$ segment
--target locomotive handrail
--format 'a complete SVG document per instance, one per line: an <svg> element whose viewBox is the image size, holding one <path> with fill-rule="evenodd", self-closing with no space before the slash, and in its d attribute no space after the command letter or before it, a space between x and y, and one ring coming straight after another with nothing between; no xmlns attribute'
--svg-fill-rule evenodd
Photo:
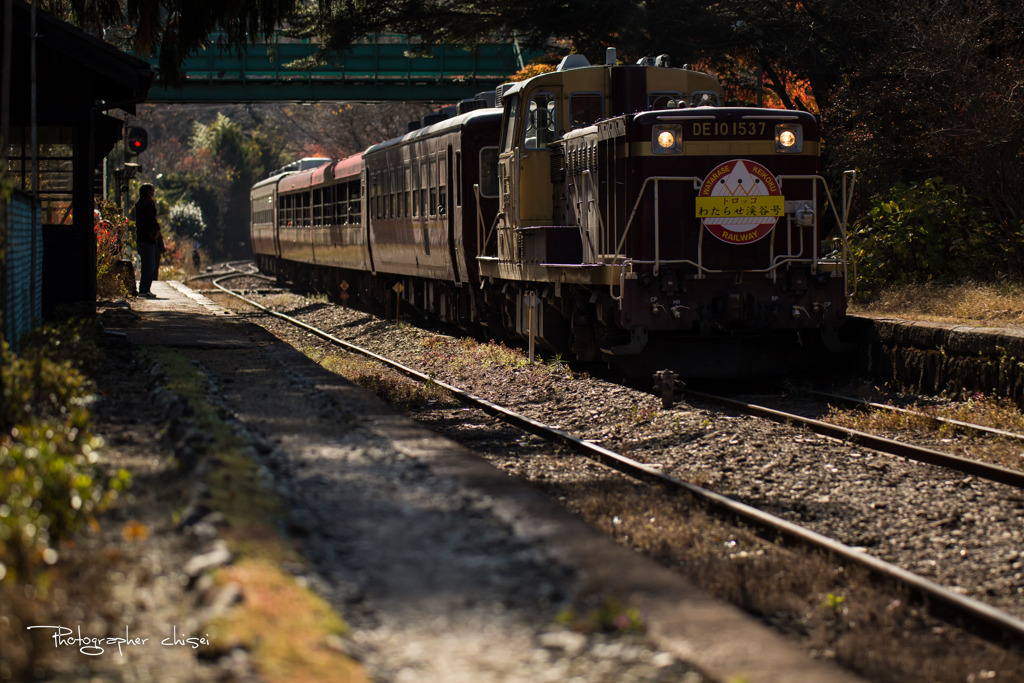
<svg viewBox="0 0 1024 683"><path fill-rule="evenodd" d="M596 259L600 250L595 245L589 233L585 228L581 219L582 205L582 197L576 183L568 183L576 195L576 203L579 208L577 215L578 226L582 245L585 246L589 244L590 250ZM581 174L588 182L594 198L600 197L598 191L594 184L591 171L588 169L584 169ZM599 207L596 212L598 224L599 235L604 232L605 228L603 219ZM591 198L590 202L595 201Z"/></svg>
<svg viewBox="0 0 1024 683"><path fill-rule="evenodd" d="M840 232L842 261L844 268L849 267L852 271L852 277L845 277L845 295L848 299L856 294L856 263L849 258L849 248L847 232L846 228L853 199L853 190L856 180L856 170L851 170L844 171L842 181L842 216L836 205L826 180L821 175L806 176L806 178L816 181L820 180L837 223ZM853 290L850 290L850 279L853 279ZM796 178L803 178L803 176L792 176Z"/></svg>
<svg viewBox="0 0 1024 683"><path fill-rule="evenodd" d="M475 200L477 237L477 256L482 256L485 243L481 241L484 235L484 228L479 188L479 183L474 183L472 186Z"/></svg>
<svg viewBox="0 0 1024 683"><path fill-rule="evenodd" d="M745 273L758 274L762 273L769 274L775 270L780 266L789 263L813 263L813 258L801 258L789 256L791 257L785 257L775 265L765 268L744 270ZM664 265L689 265L700 268L699 264L689 259L666 259L659 262ZM650 265L655 265L656 261L652 259L645 260L637 259L627 259L623 263ZM722 273L733 272L733 270L719 269L715 269L704 267L703 272L711 274L718 274Z"/></svg>
<svg viewBox="0 0 1024 683"><path fill-rule="evenodd" d="M620 252L632 226L635 217L647 187L654 180L657 188L657 182L661 180L672 181L679 181L692 180L695 184L700 180L694 176L649 176L644 180L626 226L613 254L609 255L613 258L613 266L619 257L626 261L626 256ZM659 213L656 209L655 214L655 239L656 251L660 232L659 217ZM655 262L655 274L657 274L657 262Z"/></svg>
<svg viewBox="0 0 1024 683"><path fill-rule="evenodd" d="M662 264L681 264L695 266L699 279L705 275L729 272L728 270L707 268L703 264L703 230L698 240L698 260L684 259L661 260L659 251L660 233L660 212L658 208L658 184L662 181L692 181L696 190L702 180L694 176L650 176L644 180L636 199L628 221L613 254L609 255L614 266L621 258L623 263L628 260L633 263L653 265L653 271L656 276ZM649 185L654 182L654 238L655 258L651 260L638 260L630 258L621 252ZM845 275L849 264L846 225L852 201L852 183L847 185L847 173L855 181L855 170L844 173L843 194L843 215L841 216L825 179L819 175L779 175L780 183L785 180L808 180L813 183L815 196L814 201L817 205L817 186L819 181L824 188L826 197L837 221L841 237L842 253L841 261ZM773 257L773 266L761 269L748 269L743 272L775 274L779 267L788 263L804 261L814 264L818 261L816 239L812 257L799 258L804 248L801 234L801 246L798 254L782 254ZM813 227L815 235L821 234L818 218L815 213ZM849 290L849 277L844 277L847 297L852 296Z"/></svg>
<svg viewBox="0 0 1024 683"><path fill-rule="evenodd" d="M485 227L482 213L478 182L474 183L473 187L476 203L477 225L477 258L485 257L486 247L495 232L499 220L504 212L499 212L495 217L489 230L484 234Z"/></svg>
<svg viewBox="0 0 1024 683"><path fill-rule="evenodd" d="M844 208L843 219L840 223L840 228L842 236L843 257L844 263L849 263L852 270L852 278L846 278L848 288L846 295L849 299L856 295L857 287L857 265L855 260L848 258L848 247L846 225L849 219L849 214L854 197L853 192L855 185L857 172L853 169L849 169L843 172L842 187L842 199ZM852 279L852 291L849 290L849 284Z"/></svg>

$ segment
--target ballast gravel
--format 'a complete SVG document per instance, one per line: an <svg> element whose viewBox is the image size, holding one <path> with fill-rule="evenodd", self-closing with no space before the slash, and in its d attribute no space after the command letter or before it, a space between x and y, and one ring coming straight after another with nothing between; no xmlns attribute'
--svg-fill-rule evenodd
<svg viewBox="0 0 1024 683"><path fill-rule="evenodd" d="M263 442L263 460L277 489L289 502L288 531L304 541L303 548L316 570L303 578L335 606L353 628L347 650L366 666L374 680L399 682L574 681L581 683L623 681L682 681L696 683L706 679L673 654L652 648L642 634L581 632L558 623L571 610L587 610L592 605L582 600L572 571L551 560L539 547L520 540L485 498L465 492L457 480L431 472L422 462L399 451L367 424L379 418L380 405L354 405L352 396L326 390L314 377L275 371L296 366L289 350L266 348L268 366L276 370L257 377L233 378L231 367L222 366L216 353L199 361L221 383L217 392L239 420Z"/></svg>
<svg viewBox="0 0 1024 683"><path fill-rule="evenodd" d="M694 683L711 680L677 655L654 646L643 630L643 615L628 619L628 606L582 582L573 569L550 555L543 545L518 535L500 502L464 487L457 477L436 473L416 455L444 441L400 417L378 399L333 378L302 355L251 327L229 334L194 328L195 318L181 318L180 328L157 328L150 338L137 331L145 323L127 322L128 335L138 343L182 348L211 381L208 398L250 446L266 481L288 503L287 534L299 541L310 563L308 569L296 567L297 576L330 602L352 628L341 647L366 667L372 681L421 682L575 681L581 683L624 681L680 681ZM177 623L201 629L207 605L199 605L193 595L207 561L227 562L209 537L184 553L155 537L145 551L179 565L172 573L172 586L149 599L174 602ZM146 398L120 391L113 421L133 423L136 437L128 445L152 449L154 464L168 461L155 437L161 422L179 420L175 399L158 386ZM256 674L244 651L233 651L219 661L166 666L162 680L247 680ZM144 489L136 491L140 504L154 504L147 519L170 519L167 498ZM203 447L187 427L174 437L176 458L187 459ZM175 511L196 540L206 518L188 505ZM176 306L166 283L153 283L159 299L143 303L149 313ZM161 613L135 615L133 628L161 628ZM243 592L217 600L225 605L246 598ZM143 661L132 670L157 671ZM249 357L243 368L238 363L239 351ZM120 598L127 605L134 599L130 592Z"/></svg>
<svg viewBox="0 0 1024 683"><path fill-rule="evenodd" d="M663 471L750 504L871 553L964 594L969 595L1024 619L1024 492L961 473L874 452L794 428L692 402L682 402L665 411L655 394L584 375L536 373L528 367L512 370L482 364L432 361L424 343L436 333L418 328L388 324L365 314L282 294L271 301L284 312L295 309L309 323L497 403L657 467ZM550 459L505 457L497 444L494 459L508 469L530 479L574 478L572 471L562 470ZM472 438L472 425L464 426L441 411L433 417L428 410L417 417L457 438ZM258 320L283 335L296 336L281 324L257 315ZM315 347L320 341L308 335L298 346Z"/></svg>
<svg viewBox="0 0 1024 683"><path fill-rule="evenodd" d="M851 545L1020 617L1024 617L1024 516L1024 496L1017 490L953 472L874 453L792 428L685 401L666 411L658 396L584 375L540 373L528 367L513 369L434 358L427 350L438 333L389 322L325 302L285 293L261 297L275 309L298 316L307 322L481 396L658 467L667 472L754 505ZM588 465L569 465L573 460L530 448L529 437L518 440L529 456L514 453L506 431L493 427L487 418L456 417L450 409L419 411L416 418L482 452L506 471L549 487L559 497L581 483L604 476ZM974 663L968 653L982 651L944 626L924 620L918 628L938 637L927 659L941 652L958 662L958 671L972 680L1013 680L1022 671L1015 656L997 664L990 652ZM315 356L333 353L315 336L293 331L257 312L245 315ZM879 680L913 680L923 669L910 660L874 663L867 669ZM746 562L759 553L743 547L732 550L735 540L725 539L727 557ZM913 628L907 621L891 638L893 646ZM820 601L841 606L842 595L821 594ZM901 608L898 596L883 611ZM953 640L963 645L963 656L958 655ZM617 517L606 524L614 532Z"/></svg>

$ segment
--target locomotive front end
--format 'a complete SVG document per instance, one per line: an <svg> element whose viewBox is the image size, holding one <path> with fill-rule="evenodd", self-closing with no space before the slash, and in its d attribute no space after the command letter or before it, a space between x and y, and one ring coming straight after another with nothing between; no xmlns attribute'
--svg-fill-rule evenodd
<svg viewBox="0 0 1024 683"><path fill-rule="evenodd" d="M667 68L665 59L591 67L583 60L511 86L502 93L504 116L499 165L500 209L488 250L479 257L490 309L499 311L505 328L555 350L570 347L578 360L604 359L634 375L669 367L687 376L738 376L781 371L806 361L806 345L833 338L845 315L846 271L843 247L834 256L833 236L841 247L843 228L824 219L831 198L819 171L820 136L817 118L806 112L719 106L722 89L713 77L692 70Z"/></svg>
<svg viewBox="0 0 1024 683"><path fill-rule="evenodd" d="M827 191L818 169L819 138L817 120L806 112L737 108L696 107L639 114L630 122L629 145L633 153L632 208L624 223L629 266L623 275L623 296L635 304L623 307L623 323L657 329L692 330L704 335L836 328L845 315L845 262L834 254L824 222Z"/></svg>

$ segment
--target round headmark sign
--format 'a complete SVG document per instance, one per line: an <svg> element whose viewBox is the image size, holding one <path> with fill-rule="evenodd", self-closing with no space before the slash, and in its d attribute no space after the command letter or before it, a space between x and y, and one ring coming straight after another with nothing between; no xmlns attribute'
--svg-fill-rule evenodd
<svg viewBox="0 0 1024 683"><path fill-rule="evenodd" d="M696 200L696 215L713 235L730 244L750 244L767 236L785 213L784 200L779 182L769 170L759 163L744 159L735 159L721 164L711 171L703 181Z"/></svg>

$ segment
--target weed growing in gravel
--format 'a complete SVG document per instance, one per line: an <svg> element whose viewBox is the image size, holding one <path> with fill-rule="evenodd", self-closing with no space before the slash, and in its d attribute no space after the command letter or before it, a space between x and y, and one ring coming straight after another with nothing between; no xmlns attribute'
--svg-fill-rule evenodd
<svg viewBox="0 0 1024 683"><path fill-rule="evenodd" d="M846 597L830 592L825 596L825 599L823 605L824 609L832 614L837 616L841 614L843 605Z"/></svg>
<svg viewBox="0 0 1024 683"><path fill-rule="evenodd" d="M600 600L595 607L581 610L576 607L568 607L556 616L556 623L581 633L645 633L647 626L644 614L638 608L625 606L618 598L607 597Z"/></svg>
<svg viewBox="0 0 1024 683"><path fill-rule="evenodd" d="M980 393L974 395L965 402L958 402L945 407L939 411L939 416L951 419L978 424L984 426L1019 432L1024 431L1024 416L1016 405L1010 399L988 396ZM944 430L950 429L947 425Z"/></svg>
<svg viewBox="0 0 1024 683"><path fill-rule="evenodd" d="M313 349L308 349L303 352L326 369L379 396L390 403L410 407L423 407L429 405L454 405L458 402L434 383L421 384L376 362L356 355L339 353L328 353Z"/></svg>
<svg viewBox="0 0 1024 683"><path fill-rule="evenodd" d="M865 432L894 432L910 430L930 431L938 428L939 423L925 414L910 414L878 409L865 410L832 408L826 417L826 421L847 428Z"/></svg>
<svg viewBox="0 0 1024 683"><path fill-rule="evenodd" d="M476 367L495 368L503 368L513 372L529 369L532 377L558 376L573 377L572 369L558 356L545 363L539 355L532 365L529 356L520 350L507 347L502 343L493 341L481 342L467 338L458 339L434 336L426 338L423 342L424 351L420 357L420 361L426 367L439 373L448 373L461 377L471 374Z"/></svg>
<svg viewBox="0 0 1024 683"><path fill-rule="evenodd" d="M649 403L643 404L634 402L630 407L630 417L635 426L640 426L649 423L661 413L660 405L653 403Z"/></svg>
<svg viewBox="0 0 1024 683"><path fill-rule="evenodd" d="M938 432L941 437L957 431L957 427L941 422L934 418L943 418L1011 431L1024 431L1024 415L1012 401L979 393L966 400L939 405L915 405L910 407L914 414L895 412L882 409L860 410L847 410L832 408L826 420L839 425L863 431L894 431L913 430Z"/></svg>

